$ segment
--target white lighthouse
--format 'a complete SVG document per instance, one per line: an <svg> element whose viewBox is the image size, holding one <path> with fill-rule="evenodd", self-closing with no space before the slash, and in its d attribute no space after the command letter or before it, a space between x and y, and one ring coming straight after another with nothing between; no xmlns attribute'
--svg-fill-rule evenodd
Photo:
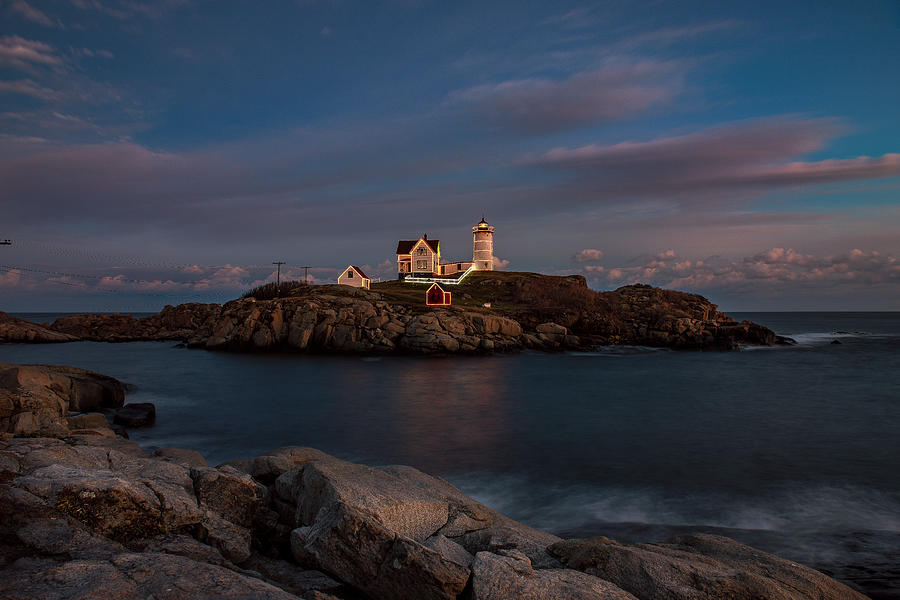
<svg viewBox="0 0 900 600"><path fill-rule="evenodd" d="M472 229L474 238L473 261L476 270L493 270L493 237L494 227L489 225L484 218Z"/></svg>

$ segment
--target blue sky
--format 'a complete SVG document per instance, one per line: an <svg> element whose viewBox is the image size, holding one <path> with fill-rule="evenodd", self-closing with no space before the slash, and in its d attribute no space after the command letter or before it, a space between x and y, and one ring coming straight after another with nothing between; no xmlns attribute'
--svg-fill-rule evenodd
<svg viewBox="0 0 900 600"><path fill-rule="evenodd" d="M376 276L392 277L395 240L430 234L449 258L466 258L471 252L470 228L484 213L497 229L495 250L504 269L583 274L596 290L638 281L702 293L728 310L900 310L900 9L896 1L851 3L781 2L269 2L7 0L0 5L0 236L15 242L0 248L0 310L156 310L164 304L193 300L222 301L273 276L272 260L286 260L288 278L312 264L316 281L331 281L347 263L362 264Z"/></svg>

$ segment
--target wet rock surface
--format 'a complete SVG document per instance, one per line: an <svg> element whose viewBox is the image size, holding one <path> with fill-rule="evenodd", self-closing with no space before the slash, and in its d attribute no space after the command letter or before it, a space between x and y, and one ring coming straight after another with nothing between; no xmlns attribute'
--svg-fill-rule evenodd
<svg viewBox="0 0 900 600"><path fill-rule="evenodd" d="M471 499L444 480L405 466L374 467L351 463L303 446L283 447L258 457L211 468L193 451L174 448L147 450L124 438L77 430L17 437L9 432L0 440L0 587L4 598L305 598L311 600L352 599L641 599L856 599L865 597L821 573L721 537L704 535L682 536L656 544L621 544L607 539L565 540L516 522ZM50 404L71 399L64 393L42 398ZM60 372L47 367L46 378Z"/></svg>
<svg viewBox="0 0 900 600"><path fill-rule="evenodd" d="M124 405L114 413L113 422L128 428L143 427L151 426L155 423L156 415L155 405L151 403L130 403Z"/></svg>

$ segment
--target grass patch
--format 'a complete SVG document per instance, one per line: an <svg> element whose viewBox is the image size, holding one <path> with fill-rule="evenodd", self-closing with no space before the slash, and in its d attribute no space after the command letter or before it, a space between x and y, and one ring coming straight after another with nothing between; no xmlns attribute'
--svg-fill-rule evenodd
<svg viewBox="0 0 900 600"><path fill-rule="evenodd" d="M292 281L286 281L279 284L274 282L258 286L244 293L240 298L253 298L257 300L269 300L293 296L298 290L308 287L306 283L294 280Z"/></svg>

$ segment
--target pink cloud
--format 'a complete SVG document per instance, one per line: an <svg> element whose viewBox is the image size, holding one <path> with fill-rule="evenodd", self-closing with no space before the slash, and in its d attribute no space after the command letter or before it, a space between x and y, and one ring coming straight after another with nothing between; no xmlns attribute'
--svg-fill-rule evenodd
<svg viewBox="0 0 900 600"><path fill-rule="evenodd" d="M22 272L17 269L0 269L0 286L9 287L19 287L22 283Z"/></svg>
<svg viewBox="0 0 900 600"><path fill-rule="evenodd" d="M58 98L59 94L55 91L41 86L30 80L24 79L25 80L5 81L0 81L0 94L7 93L27 95L44 100L52 100Z"/></svg>
<svg viewBox="0 0 900 600"><path fill-rule="evenodd" d="M9 5L10 12L17 14L27 20L44 26L65 29L64 25L57 19L52 19L43 12L23 0L16 0Z"/></svg>
<svg viewBox="0 0 900 600"><path fill-rule="evenodd" d="M681 88L681 67L675 63L643 61L630 63L613 63L596 70L577 73L564 80L541 79L537 78L510 80L495 84L487 84L453 92L448 99L448 105L465 107L479 117L502 128L527 133L544 133L572 128L580 125L621 119L672 99Z"/></svg>
<svg viewBox="0 0 900 600"><path fill-rule="evenodd" d="M625 142L603 146L592 144L575 148L558 147L524 161L523 166L536 166L570 175L568 188L574 197L589 196L596 199L658 196L697 199L731 190L757 191L785 187L900 176L900 154L815 161L795 161L797 156L821 150L841 129L833 119L774 118L755 121L729 124L696 133L641 142Z"/></svg>
<svg viewBox="0 0 900 600"><path fill-rule="evenodd" d="M672 260L678 257L673 249L669 249L656 255L655 258L658 261L665 261Z"/></svg>
<svg viewBox="0 0 900 600"><path fill-rule="evenodd" d="M158 0L151 2L144 2L132 0L110 0L102 2L98 0L72 0L73 5L83 10L93 10L117 19L123 20L142 17L156 19L160 18L170 9L188 4L189 0Z"/></svg>
<svg viewBox="0 0 900 600"><path fill-rule="evenodd" d="M701 260L677 259L672 251L656 256L641 265L608 269L587 266L582 269L597 285L605 286L644 283L675 289L701 290L755 290L787 286L800 287L871 286L893 284L900 284L900 260L893 256L875 251L868 252L855 249L846 254L824 257L801 253L789 248L773 248L755 255L734 260L709 259ZM664 256L667 260L659 260L658 256Z"/></svg>
<svg viewBox="0 0 900 600"><path fill-rule="evenodd" d="M21 70L32 71L34 65L55 66L62 64L62 59L56 55L52 46L42 42L24 39L18 36L5 36L0 39L0 65Z"/></svg>
<svg viewBox="0 0 900 600"><path fill-rule="evenodd" d="M604 252L598 249L583 249L576 254L573 258L574 261L579 263L592 262L596 262L602 260L604 256Z"/></svg>

